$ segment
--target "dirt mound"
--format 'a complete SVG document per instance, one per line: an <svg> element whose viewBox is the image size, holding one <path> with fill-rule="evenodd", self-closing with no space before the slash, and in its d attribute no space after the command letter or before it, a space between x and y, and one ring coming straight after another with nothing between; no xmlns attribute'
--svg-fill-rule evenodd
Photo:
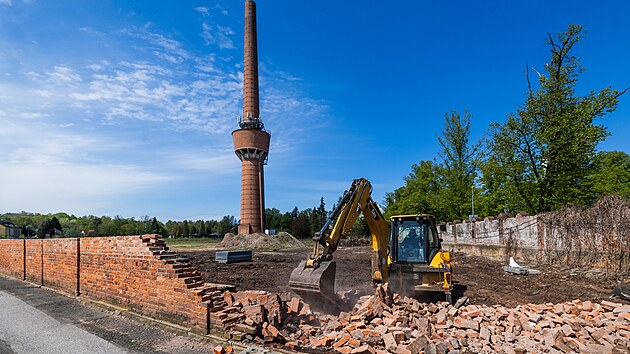
<svg viewBox="0 0 630 354"><path fill-rule="evenodd" d="M302 248L306 246L290 234L285 232L281 232L276 235L269 235L261 233L246 235L236 235L229 233L225 235L219 246L220 248L237 249L263 249L274 250L283 249Z"/></svg>
<svg viewBox="0 0 630 354"><path fill-rule="evenodd" d="M338 244L342 247L350 247L367 246L371 246L372 242L371 238L363 237L359 237L361 238L347 238L341 239Z"/></svg>

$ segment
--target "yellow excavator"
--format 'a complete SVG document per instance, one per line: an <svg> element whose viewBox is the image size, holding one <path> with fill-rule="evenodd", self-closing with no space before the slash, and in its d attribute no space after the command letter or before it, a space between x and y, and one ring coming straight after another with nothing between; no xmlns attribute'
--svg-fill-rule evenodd
<svg viewBox="0 0 630 354"><path fill-rule="evenodd" d="M372 240L371 272L374 285L381 283L389 283L390 288L394 291L407 296L418 297L429 294L437 294L445 300L452 302L453 283L451 277L452 272L450 252L441 249L441 241L438 237L435 218L430 214L402 215L392 216L389 222L383 217L378 205L371 199L372 187L367 179L361 178L353 181L349 190L345 192L340 202L322 228L314 237L314 249L308 259L301 262L297 268L293 270L289 282L290 288L308 303L321 307L334 306L339 307L340 300L335 291L335 282L336 266L333 256L339 245L340 241L350 230L357 219L362 213L370 231Z"/></svg>

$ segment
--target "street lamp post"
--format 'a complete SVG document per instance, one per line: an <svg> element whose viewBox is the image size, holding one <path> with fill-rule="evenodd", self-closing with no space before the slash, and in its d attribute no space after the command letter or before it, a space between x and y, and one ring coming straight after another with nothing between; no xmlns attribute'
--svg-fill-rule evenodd
<svg viewBox="0 0 630 354"><path fill-rule="evenodd" d="M473 217L474 218L475 217L474 206L474 186L475 185L471 186L471 202L472 208L471 217L471 222Z"/></svg>

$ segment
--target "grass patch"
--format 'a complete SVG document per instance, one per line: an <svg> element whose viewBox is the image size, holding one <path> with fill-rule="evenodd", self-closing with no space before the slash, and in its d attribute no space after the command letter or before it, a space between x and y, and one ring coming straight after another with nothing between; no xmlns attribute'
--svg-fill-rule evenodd
<svg viewBox="0 0 630 354"><path fill-rule="evenodd" d="M221 239L215 238L166 238L165 241L168 247L172 249L188 250L203 249L210 247L217 246L221 241Z"/></svg>

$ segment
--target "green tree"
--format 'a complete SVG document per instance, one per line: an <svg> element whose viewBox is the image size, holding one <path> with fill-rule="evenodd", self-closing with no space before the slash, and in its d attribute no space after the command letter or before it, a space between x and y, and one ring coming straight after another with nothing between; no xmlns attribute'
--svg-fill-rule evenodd
<svg viewBox="0 0 630 354"><path fill-rule="evenodd" d="M441 185L440 198L440 207L448 220L461 219L466 219L471 210L471 190L474 186L479 164L479 154L481 146L481 141L471 145L469 141L470 136L471 114L466 109L462 115L455 111L445 114L445 122L442 134L438 139L441 149L439 153L443 163L439 165L439 172Z"/></svg>
<svg viewBox="0 0 630 354"><path fill-rule="evenodd" d="M54 237L55 235L55 230L58 230L62 231L62 227L59 221L56 217L52 217L51 219L45 219L40 226L37 232L37 236L40 238L43 238L47 236Z"/></svg>
<svg viewBox="0 0 630 354"><path fill-rule="evenodd" d="M50 224L50 219L45 219L39 226L36 234L38 238L44 238L49 232L51 227Z"/></svg>
<svg viewBox="0 0 630 354"><path fill-rule="evenodd" d="M352 227L348 233L347 237L366 237L371 235L369 228L369 227L363 216L360 216L360 217L356 219Z"/></svg>
<svg viewBox="0 0 630 354"><path fill-rule="evenodd" d="M199 236L202 237L207 237L208 233L207 231L205 222L202 220L198 220L197 222L198 226Z"/></svg>
<svg viewBox="0 0 630 354"><path fill-rule="evenodd" d="M386 211L385 213L387 217L394 215L408 214L431 213L435 214L437 218L444 220L445 215L441 206L438 195L441 191L440 170L434 162L430 161L420 161L420 163L412 165L412 172L404 178L405 185L389 193L386 193L385 199Z"/></svg>
<svg viewBox="0 0 630 354"><path fill-rule="evenodd" d="M508 116L507 121L502 124L492 123L491 128L490 150L497 167L496 173L505 178L504 186L511 192L510 204L515 208L521 208L531 213L549 211L570 203L585 203L590 195L589 176L592 172L592 162L595 148L608 134L605 127L596 123L597 119L616 109L619 97L629 89L620 92L609 87L580 96L574 92L578 77L584 70L579 64L579 59L571 54L574 45L583 39L582 26L571 24L566 32L559 33L555 39L549 34L547 42L550 48L551 58L545 68L546 73L538 75L538 87L532 89L528 74L527 79L529 90L524 106Z"/></svg>
<svg viewBox="0 0 630 354"><path fill-rule="evenodd" d="M220 237L222 237L227 233L236 233L236 227L238 224L234 216L226 215L220 220L218 224L218 228L217 232Z"/></svg>
<svg viewBox="0 0 630 354"><path fill-rule="evenodd" d="M486 215L496 215L502 212L512 212L516 211L515 196L517 193L513 185L504 173L498 159L493 156L488 156L482 163L480 167L481 174L480 179L483 188L476 190L475 198L476 210L479 210L478 214L483 216Z"/></svg>
<svg viewBox="0 0 630 354"><path fill-rule="evenodd" d="M190 231L188 220L184 220L182 223L181 228L181 236L184 237L189 237Z"/></svg>
<svg viewBox="0 0 630 354"><path fill-rule="evenodd" d="M292 222L294 218L292 214L288 212L287 212L283 214L280 220L280 225L279 230L288 232L292 230Z"/></svg>
<svg viewBox="0 0 630 354"><path fill-rule="evenodd" d="M217 233L218 227L218 221L214 220L208 220L210 221L206 221L206 232L209 234L207 235L215 234L219 234Z"/></svg>
<svg viewBox="0 0 630 354"><path fill-rule="evenodd" d="M311 236L311 227L309 218L305 215L300 215L291 221L291 228L293 236L300 238L307 238Z"/></svg>
<svg viewBox="0 0 630 354"><path fill-rule="evenodd" d="M616 195L630 200L630 155L619 151L613 151L609 152L601 151L594 156L592 173L589 177L593 195L591 199L592 202L599 198L609 195Z"/></svg>
<svg viewBox="0 0 630 354"><path fill-rule="evenodd" d="M278 208L267 208L265 209L266 221L266 227L271 230L271 229L278 230L280 229L281 216L282 216Z"/></svg>
<svg viewBox="0 0 630 354"><path fill-rule="evenodd" d="M179 224L175 221L170 220L165 223L166 230L169 236L172 237L176 238L180 236Z"/></svg>

